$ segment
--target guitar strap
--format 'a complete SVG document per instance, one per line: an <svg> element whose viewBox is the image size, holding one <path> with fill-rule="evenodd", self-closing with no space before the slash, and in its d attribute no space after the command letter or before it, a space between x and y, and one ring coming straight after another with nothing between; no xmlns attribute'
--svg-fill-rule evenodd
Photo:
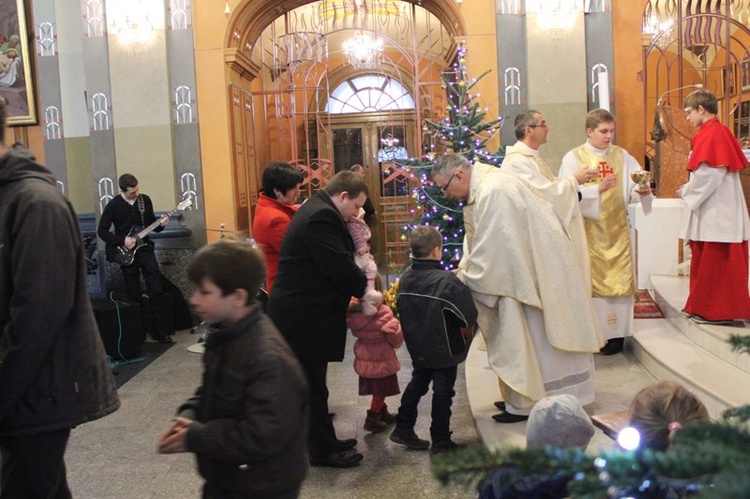
<svg viewBox="0 0 750 499"><path fill-rule="evenodd" d="M142 195L138 195L137 199L138 209L140 213L141 221L141 227L145 227L146 226L145 219L145 207Z"/></svg>

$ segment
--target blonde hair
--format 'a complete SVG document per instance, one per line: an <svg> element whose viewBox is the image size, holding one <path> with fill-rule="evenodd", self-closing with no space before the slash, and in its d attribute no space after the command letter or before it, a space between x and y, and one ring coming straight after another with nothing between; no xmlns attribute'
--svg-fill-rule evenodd
<svg viewBox="0 0 750 499"><path fill-rule="evenodd" d="M641 433L641 447L662 451L669 447L672 430L670 426L678 428L692 421L707 421L709 417L707 410L703 403L691 392L678 383L671 381L663 381L647 387L638 392L632 401L629 411L629 424Z"/></svg>

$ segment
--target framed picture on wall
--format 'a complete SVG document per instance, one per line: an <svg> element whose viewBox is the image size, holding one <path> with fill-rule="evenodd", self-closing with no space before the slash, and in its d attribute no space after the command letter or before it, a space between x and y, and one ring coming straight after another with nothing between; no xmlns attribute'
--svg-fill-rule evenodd
<svg viewBox="0 0 750 499"><path fill-rule="evenodd" d="M741 89L743 91L750 91L750 57L745 57L740 63L740 67Z"/></svg>
<svg viewBox="0 0 750 499"><path fill-rule="evenodd" d="M26 31L26 21L24 7L24 0L0 0L0 97L6 101L8 116L8 126L36 124L35 99L31 66L32 55L29 50L28 37Z"/></svg>

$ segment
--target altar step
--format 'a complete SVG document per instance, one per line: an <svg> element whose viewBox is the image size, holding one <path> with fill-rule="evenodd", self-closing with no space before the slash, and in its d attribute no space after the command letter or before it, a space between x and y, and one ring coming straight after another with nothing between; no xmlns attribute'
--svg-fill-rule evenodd
<svg viewBox="0 0 750 499"><path fill-rule="evenodd" d="M748 323L738 322L731 326L714 326L697 324L680 314L688 295L689 277L657 276L651 275L651 283L653 287L652 295L664 314L665 319L638 319L634 321L634 332L627 344L641 364L657 379L677 381L693 391L704 402L712 418L717 418L726 408L750 404L750 355L732 352L727 340L731 334L750 335Z"/></svg>

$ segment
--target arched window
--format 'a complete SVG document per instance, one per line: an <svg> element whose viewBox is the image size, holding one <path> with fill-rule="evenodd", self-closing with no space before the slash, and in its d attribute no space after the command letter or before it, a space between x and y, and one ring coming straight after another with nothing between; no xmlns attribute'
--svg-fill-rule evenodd
<svg viewBox="0 0 750 499"><path fill-rule="evenodd" d="M406 89L398 82L389 77L378 75L362 75L348 80L339 85L332 93L325 110L331 114L337 114L414 109L415 105L412 97Z"/></svg>

